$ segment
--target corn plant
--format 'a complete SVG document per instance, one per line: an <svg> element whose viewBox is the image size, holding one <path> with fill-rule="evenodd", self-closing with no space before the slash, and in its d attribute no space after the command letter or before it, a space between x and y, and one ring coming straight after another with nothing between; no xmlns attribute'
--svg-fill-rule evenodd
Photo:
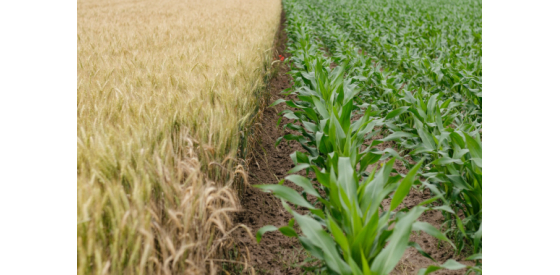
<svg viewBox="0 0 560 275"><path fill-rule="evenodd" d="M316 174L319 187L315 187L311 181L305 177L297 175L291 175L286 178L304 189L304 197L300 196L296 191L283 185L262 185L257 187L272 192L282 199L295 205L310 209L311 215L300 215L287 204L283 205L294 217L302 231L303 235L298 235L295 230L293 221L278 230L288 237L297 237L308 252L325 263L327 272L338 274L388 274L396 265L408 246L415 247L425 254L416 243L408 241L412 230L421 230L441 240L449 242L446 236L428 223L417 221L421 214L427 209L442 209L453 212L448 206L430 208L422 206L436 200L437 196L405 211L397 209L415 182L415 176L422 163L418 163L403 179L400 175L391 176L392 168L395 158L391 159L381 170L361 179L351 164L350 158L340 156L336 170L333 163L328 172L311 165ZM257 241L266 232L278 229L273 226L265 226L257 234ZM393 193L389 209L383 209L381 203ZM312 205L306 196L315 196L321 205ZM319 190L329 191L326 197L321 196Z"/></svg>

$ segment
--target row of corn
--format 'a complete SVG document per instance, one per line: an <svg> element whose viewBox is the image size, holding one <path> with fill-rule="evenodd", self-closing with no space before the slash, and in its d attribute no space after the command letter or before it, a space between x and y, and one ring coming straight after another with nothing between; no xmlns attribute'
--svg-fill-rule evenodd
<svg viewBox="0 0 560 275"><path fill-rule="evenodd" d="M272 192L283 201L284 207L295 217L285 227L264 226L257 234L258 241L266 231L278 230L287 236L298 238L305 249L314 257L321 261L317 271L329 274L387 274L393 270L408 247L414 247L429 258L417 243L409 242L411 231L423 231L456 247L458 252L466 248L474 254L468 260L481 260L481 139L481 93L476 93L472 78L476 72L458 80L434 69L424 52L425 48L414 48L410 60L401 54L398 62L391 63L395 54L389 51L382 57L366 53L362 46L379 34L350 31L369 26L360 23L358 14L371 15L364 4L364 13L350 13L354 8L334 2L285 0L284 5L287 12L290 60L294 82L291 92L297 96L297 100L278 100L275 104L284 103L293 109L283 110L282 115L294 121L284 126L300 134L288 134L280 139L299 142L307 152L294 152L291 156L295 166L286 179L301 187L302 193L283 185L284 179L279 184L258 186L264 190ZM409 209L400 205L413 187L430 189L433 197ZM444 234L429 223L418 221L421 214L430 208L442 211L447 219ZM434 265L419 271L426 274L442 268L457 269L466 267L453 260L449 260L442 265ZM409 173L400 175L393 167L397 159L409 167ZM397 150L390 148L379 150L374 147L386 141L395 141ZM481 264L466 269L470 272L481 273ZM309 210L302 214L293 207L302 207ZM461 74L448 67L448 75ZM384 139L373 139L381 132L385 134ZM305 169L307 177L294 174ZM301 230L301 234L294 228L296 222ZM339 66L329 69L333 62ZM426 70L431 70L434 74L425 74ZM415 66L415 71L406 69Z"/></svg>
<svg viewBox="0 0 560 275"><path fill-rule="evenodd" d="M480 18L475 15L481 12L471 0L459 5L450 5L448 1L430 2L410 2L411 7L387 2L383 9L370 4L364 5L322 5L307 12L315 18L314 23L323 41L327 41L329 48L335 50L334 59L337 63L350 63L353 68L351 72L362 77L362 87L369 96L364 100L376 108L389 112L398 110L402 113L393 122L386 125L392 133L385 140L394 140L402 151L416 161L424 157L433 162L424 168L422 175L434 184L438 184L455 210L465 216L462 220L447 214L446 227L461 251L465 246L474 253L481 253L482 193L482 151L481 146L482 112L482 100L481 41L477 38L480 31ZM405 49L417 53L409 56L402 55ZM386 62L377 56L394 56ZM429 46L431 41L441 41L435 46ZM374 26L383 22L391 27ZM465 17L473 26L469 29ZM399 27L408 24L418 27ZM410 16L412 9L417 15ZM342 15L351 13L357 16ZM440 30L434 34L430 35L435 30Z"/></svg>

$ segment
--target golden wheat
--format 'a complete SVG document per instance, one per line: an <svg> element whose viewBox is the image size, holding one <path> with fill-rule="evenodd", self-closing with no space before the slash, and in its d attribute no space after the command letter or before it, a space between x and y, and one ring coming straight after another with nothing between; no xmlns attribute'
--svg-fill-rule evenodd
<svg viewBox="0 0 560 275"><path fill-rule="evenodd" d="M238 203L232 186L235 173L244 173L236 165L241 132L245 129L258 104L257 94L263 85L263 76L272 56L270 51L280 18L281 4L279 0L222 0L168 1L78 0L78 13L77 164L77 202L78 274L191 274L214 273L218 270L214 260L233 225L228 214L237 209Z"/></svg>

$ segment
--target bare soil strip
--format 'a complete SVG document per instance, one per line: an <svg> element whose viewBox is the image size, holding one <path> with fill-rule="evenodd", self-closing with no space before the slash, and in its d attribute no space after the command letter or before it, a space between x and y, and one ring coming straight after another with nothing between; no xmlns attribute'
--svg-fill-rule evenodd
<svg viewBox="0 0 560 275"><path fill-rule="evenodd" d="M242 197L242 203L243 211L237 214L235 222L244 224L250 228L254 235L264 225L273 225L279 227L288 224L291 217L282 206L280 200L270 194L265 193L251 186L257 184L275 184L289 174L286 173L294 166L289 156L292 152L303 149L299 144L282 142L278 147L274 146L276 140L288 132L281 126L289 123L288 119L282 117L281 124L277 128L278 114L282 109L273 107L265 109L262 121L258 147L254 151L254 156L249 166L249 182L251 187L247 187ZM240 251L245 251L247 246L250 256L249 264L253 266L256 274L302 274L302 269L291 266L304 260L307 255L296 238L288 238L278 232L272 232L266 233L260 244L256 243L254 237L243 231L238 231L236 238L237 246ZM287 74L289 65L281 63L278 69L278 74L269 82L269 90L271 94L270 102L285 97L279 93L292 86L292 78ZM284 29L285 16L282 12L281 24L276 39L274 52L285 57L290 55L285 52L287 39ZM286 183L287 186L296 187L291 183Z"/></svg>
<svg viewBox="0 0 560 275"><path fill-rule="evenodd" d="M280 118L277 114L286 106L282 104L275 107L265 108L260 129L257 133L258 146L254 151L254 156L249 165L249 182L251 186L246 188L241 201L243 210L236 215L235 222L245 224L254 234L262 227L266 225L273 225L279 227L286 225L292 217L282 206L279 199L252 186L258 184L275 184L286 176L288 171L293 167L293 163L289 155L297 150L303 151L301 145L295 142L282 142L278 147L274 146L276 139L292 131L281 127L290 121L283 116L278 127L277 123ZM247 232L239 230L234 236L236 246L239 253L249 253L248 263L252 266L256 274L304 274L304 270L296 266L305 260L307 254L296 238L289 238L278 232L269 232L264 235L260 244L256 243L254 236L249 236ZM411 240L417 243L440 264L451 258L461 261L462 257L453 256L454 252L450 245L443 243L423 232L413 236ZM395 269L391 274L416 274L420 268L429 266L434 263L423 256L414 249L409 248ZM281 95L282 91L291 87L293 79L286 73L290 70L287 64L281 63L278 69L278 74L273 77L269 83L270 103L282 97L286 99L294 97ZM290 57L286 50L287 37L284 30L285 16L283 11L281 21L275 44L274 52L285 57ZM410 208L429 198L430 194L427 190L423 192L413 190L403 202L404 207ZM439 228L444 219L440 211L428 211L419 219L429 223ZM453 271L442 270L432 274L444 274L454 275L465 274L464 270ZM407 169L398 160L395 164L395 169L402 174L407 174ZM394 142L386 142L375 147L381 150L390 147L395 148ZM286 182L285 185L298 189L293 183ZM465 264L472 265L472 262L460 261ZM387 200L384 204L391 204Z"/></svg>

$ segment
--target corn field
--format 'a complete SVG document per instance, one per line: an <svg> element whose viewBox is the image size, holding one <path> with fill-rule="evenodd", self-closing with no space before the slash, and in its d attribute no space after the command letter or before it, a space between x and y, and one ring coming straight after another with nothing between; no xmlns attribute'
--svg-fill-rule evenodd
<svg viewBox="0 0 560 275"><path fill-rule="evenodd" d="M357 1L285 0L291 69L294 85L288 92L298 97L294 100L280 99L272 105L283 104L294 109L285 109L281 114L293 122L284 126L300 133L282 136L277 142L299 142L306 151L293 153L292 157L295 167L289 172L294 173L306 169L308 177L289 175L277 185L259 185L261 189L275 194L294 218L285 227L265 226L256 234L259 241L266 232L278 230L286 236L298 238L305 249L320 262L318 272L328 274L390 274L408 246L422 250L417 244L408 241L412 231L423 231L453 246L458 253L466 251L477 264L468 267L453 260L423 268L419 274L428 274L439 269L467 269L467 273L482 273L482 82L481 1ZM398 207L412 188L429 189L433 197L408 210ZM446 219L441 231L428 223L417 221L423 211L440 210ZM407 174L399 174L392 166L399 160L410 170ZM381 151L372 146L393 141L396 147ZM304 189L301 194L283 185L285 179ZM304 216L292 208L301 206L309 211ZM390 200L390 207L383 207L382 200ZM293 228L296 221L301 231L301 235ZM373 139L379 132L385 136L380 139Z"/></svg>

